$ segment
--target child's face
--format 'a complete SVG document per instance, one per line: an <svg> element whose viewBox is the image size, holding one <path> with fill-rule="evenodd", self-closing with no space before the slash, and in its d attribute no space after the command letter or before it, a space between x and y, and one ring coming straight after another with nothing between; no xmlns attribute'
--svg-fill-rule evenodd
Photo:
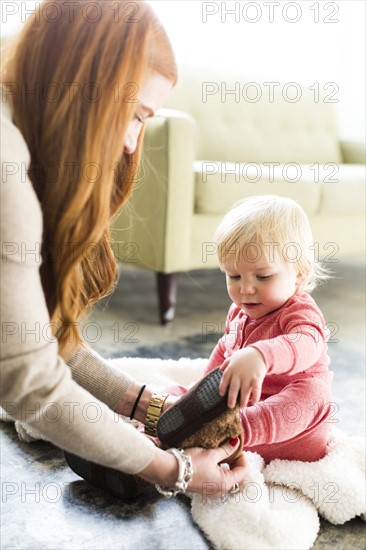
<svg viewBox="0 0 366 550"><path fill-rule="evenodd" d="M303 278L296 270L295 264L285 260L277 253L270 261L263 253L259 259L251 261L247 258L242 258L238 264L229 259L220 266L226 275L227 289L230 297L235 304L245 311L250 318L257 319L279 308L292 296L297 292L303 282Z"/></svg>

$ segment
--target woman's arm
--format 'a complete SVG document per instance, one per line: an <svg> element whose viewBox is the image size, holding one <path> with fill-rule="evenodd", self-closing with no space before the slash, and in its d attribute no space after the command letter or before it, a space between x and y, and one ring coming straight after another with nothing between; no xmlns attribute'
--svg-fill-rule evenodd
<svg viewBox="0 0 366 550"><path fill-rule="evenodd" d="M72 376L76 382L113 410L129 417L134 401L134 393L141 386L134 383L133 379L111 364L88 346L73 349L73 353L65 357L65 359L72 372ZM125 405L124 412L117 411L117 408L122 399Z"/></svg>
<svg viewBox="0 0 366 550"><path fill-rule="evenodd" d="M89 347L75 349L72 354L65 358L71 369L74 380L80 385L91 393L118 414L128 417L130 416L136 401L138 399L137 405L133 417L134 419L144 423L146 419L147 410L154 391L146 385L140 397L141 385L112 365Z"/></svg>

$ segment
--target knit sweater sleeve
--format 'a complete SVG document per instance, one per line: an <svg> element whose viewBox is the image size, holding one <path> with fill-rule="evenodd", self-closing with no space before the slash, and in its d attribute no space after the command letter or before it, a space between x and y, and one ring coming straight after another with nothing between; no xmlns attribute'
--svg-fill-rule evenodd
<svg viewBox="0 0 366 550"><path fill-rule="evenodd" d="M330 362L326 358L327 347L326 343L329 337L329 332L326 326L325 321L319 309L310 296L303 293L293 299L288 307L284 308L278 317L275 328L280 334L268 339L262 340L250 345L260 351L265 361L267 369L267 374L282 374L293 375L304 371L318 364L320 371Z"/></svg>
<svg viewBox="0 0 366 550"><path fill-rule="evenodd" d="M121 399L128 390L133 382L131 378L123 373L117 368L113 366L96 352L88 347L80 347L75 350L73 355L66 361L71 370L73 379L81 386L90 392L91 394L114 410Z"/></svg>
<svg viewBox="0 0 366 550"><path fill-rule="evenodd" d="M1 186L1 306L2 332L0 401L5 410L19 420L24 421L36 428L55 445L93 461L130 473L138 473L148 465L154 456L154 444L128 424L111 410L131 384L131 380L116 371L90 350L79 350L70 360L71 369L58 353L58 346L51 334L51 326L40 277L42 229L42 212L32 185L25 172L29 162L28 149L21 134L11 121L10 111L3 104L1 120L2 139L1 148L2 181Z"/></svg>

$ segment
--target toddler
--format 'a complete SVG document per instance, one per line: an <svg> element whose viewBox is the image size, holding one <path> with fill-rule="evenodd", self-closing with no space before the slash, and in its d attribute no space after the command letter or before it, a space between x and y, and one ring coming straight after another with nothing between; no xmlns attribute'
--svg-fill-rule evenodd
<svg viewBox="0 0 366 550"><path fill-rule="evenodd" d="M215 234L221 270L225 273L228 293L233 303L228 311L225 335L219 340L210 357L206 373L219 366L223 372L220 388L221 395L227 394L227 404L232 409L239 398L241 420L244 433L244 449L259 453L267 462L275 458L306 461L315 461L324 456L331 424L332 405L330 360L327 353L327 341L329 334L322 313L309 293L319 281L328 277L327 273L314 259L312 234L306 215L301 207L291 199L274 196L249 197L238 204L224 217ZM182 394L178 387L173 393Z"/></svg>

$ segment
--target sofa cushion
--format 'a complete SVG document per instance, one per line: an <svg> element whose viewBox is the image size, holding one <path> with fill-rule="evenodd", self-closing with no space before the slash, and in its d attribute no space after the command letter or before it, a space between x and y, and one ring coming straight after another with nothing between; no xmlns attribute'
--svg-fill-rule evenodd
<svg viewBox="0 0 366 550"><path fill-rule="evenodd" d="M235 163L216 163L209 161L196 161L194 165L195 177L195 214L223 215L238 201L252 195L263 194L271 194L290 197L298 202L304 209L309 216L317 213L320 207L322 183L317 180L323 177L308 165L301 165L291 164L278 166L249 163L245 164ZM327 175L331 174L328 169Z"/></svg>
<svg viewBox="0 0 366 550"><path fill-rule="evenodd" d="M340 164L339 171L333 179L337 181L325 181L322 187L321 214L327 215L364 215L365 207L365 182L366 178L365 165Z"/></svg>

